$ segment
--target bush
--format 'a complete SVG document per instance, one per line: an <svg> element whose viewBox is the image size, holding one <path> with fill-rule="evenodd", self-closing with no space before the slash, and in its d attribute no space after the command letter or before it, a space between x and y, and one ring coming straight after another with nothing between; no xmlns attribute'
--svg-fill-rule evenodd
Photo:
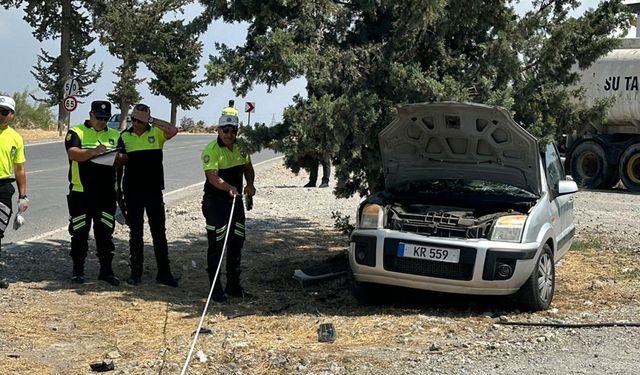
<svg viewBox="0 0 640 375"><path fill-rule="evenodd" d="M55 120L50 108L45 103L30 103L30 94L26 90L21 93L16 93L12 96L16 103L16 114L13 121L10 125L15 128L39 129L48 130L55 129L57 128Z"/></svg>
<svg viewBox="0 0 640 375"><path fill-rule="evenodd" d="M215 126L209 126L202 121L195 122L192 118L187 117L183 117L180 121L179 127L181 132L194 133L215 133Z"/></svg>

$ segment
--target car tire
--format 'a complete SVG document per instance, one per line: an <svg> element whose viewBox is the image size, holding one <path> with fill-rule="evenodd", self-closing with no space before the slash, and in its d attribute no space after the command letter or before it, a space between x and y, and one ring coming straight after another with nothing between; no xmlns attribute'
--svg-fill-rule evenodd
<svg viewBox="0 0 640 375"><path fill-rule="evenodd" d="M534 269L532 273L525 283L520 289L519 294L520 301L524 309L528 311L538 311L547 310L550 306L553 298L555 287L555 267L553 254L549 245L545 244L541 252L537 258Z"/></svg>
<svg viewBox="0 0 640 375"><path fill-rule="evenodd" d="M633 191L635 192L640 191L640 144L631 144L622 154L620 159L619 168L620 176L625 186L629 191Z"/></svg>
<svg viewBox="0 0 640 375"><path fill-rule="evenodd" d="M607 158L604 148L598 143L591 141L586 141L579 144L571 153L569 165L571 174L574 180L579 186L591 189L609 188L617 182L617 168L608 164Z"/></svg>

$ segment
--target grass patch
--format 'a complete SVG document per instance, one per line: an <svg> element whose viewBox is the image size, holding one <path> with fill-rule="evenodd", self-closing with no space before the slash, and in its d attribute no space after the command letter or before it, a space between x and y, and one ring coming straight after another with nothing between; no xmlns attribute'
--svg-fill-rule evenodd
<svg viewBox="0 0 640 375"><path fill-rule="evenodd" d="M570 250L575 251L584 251L598 249L602 247L603 246L603 242L602 240L598 238L593 238L595 239L581 240L577 240L573 241L572 245L570 249Z"/></svg>

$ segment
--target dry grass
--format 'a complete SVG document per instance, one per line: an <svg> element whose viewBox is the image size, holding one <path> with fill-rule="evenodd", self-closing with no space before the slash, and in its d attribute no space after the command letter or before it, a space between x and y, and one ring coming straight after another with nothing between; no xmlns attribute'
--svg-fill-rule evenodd
<svg viewBox="0 0 640 375"><path fill-rule="evenodd" d="M349 281L344 278L304 288L291 279L293 270L343 254L346 249L346 238L330 228L306 228L254 231L246 244L244 255L246 288L257 295L251 300L232 299L225 304L211 304L205 324L213 333L201 335L197 348L210 357L207 363L191 362L191 373L216 373L226 371L230 363L250 374L289 374L301 363L309 371L328 370L332 362L351 369L365 363L383 372L388 362L377 354L396 346L401 357L426 350L432 342L472 342L477 335L490 329L494 321L485 316L487 312L510 315L513 320L542 319L551 313L526 314L517 312L510 298L475 298L393 290L389 304L370 307L359 306L349 293ZM206 242L200 240L172 243L174 269L182 270L181 287L174 289L153 284L154 265L146 269L142 286L113 288L93 280L81 286L70 285L67 280L68 259L64 246L41 243L33 251L12 253L6 261L8 269L23 280L0 292L0 310L3 314L0 330L0 367L3 373L36 374L88 372L88 363L104 360L111 352L117 367L133 373L145 373L139 366L153 367L152 373L177 374L186 356L208 291L206 273L202 268L192 269L191 260L205 258ZM583 312L637 304L640 279L630 264L638 264L638 254L627 251L613 255L582 242L578 251L571 251L558 267L558 282L554 307L560 311L553 317L570 319ZM318 343L316 331L319 323L333 322L338 338L334 344ZM86 271L90 280L98 272L93 255ZM128 267L121 261L116 266L116 272L124 277ZM122 243L115 248L127 248Z"/></svg>
<svg viewBox="0 0 640 375"><path fill-rule="evenodd" d="M38 129L27 129L19 128L15 129L23 138L24 142L47 140L53 140L62 139L65 135L59 136L57 130L53 131L44 130Z"/></svg>

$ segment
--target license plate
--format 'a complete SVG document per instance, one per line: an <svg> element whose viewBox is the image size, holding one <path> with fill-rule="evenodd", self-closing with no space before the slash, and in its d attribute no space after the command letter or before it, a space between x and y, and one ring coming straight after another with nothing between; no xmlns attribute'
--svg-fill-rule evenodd
<svg viewBox="0 0 640 375"><path fill-rule="evenodd" d="M404 243L400 243L398 249L397 257L405 257L435 261L453 263L459 263L460 251L459 249L436 247L432 246L412 244Z"/></svg>

